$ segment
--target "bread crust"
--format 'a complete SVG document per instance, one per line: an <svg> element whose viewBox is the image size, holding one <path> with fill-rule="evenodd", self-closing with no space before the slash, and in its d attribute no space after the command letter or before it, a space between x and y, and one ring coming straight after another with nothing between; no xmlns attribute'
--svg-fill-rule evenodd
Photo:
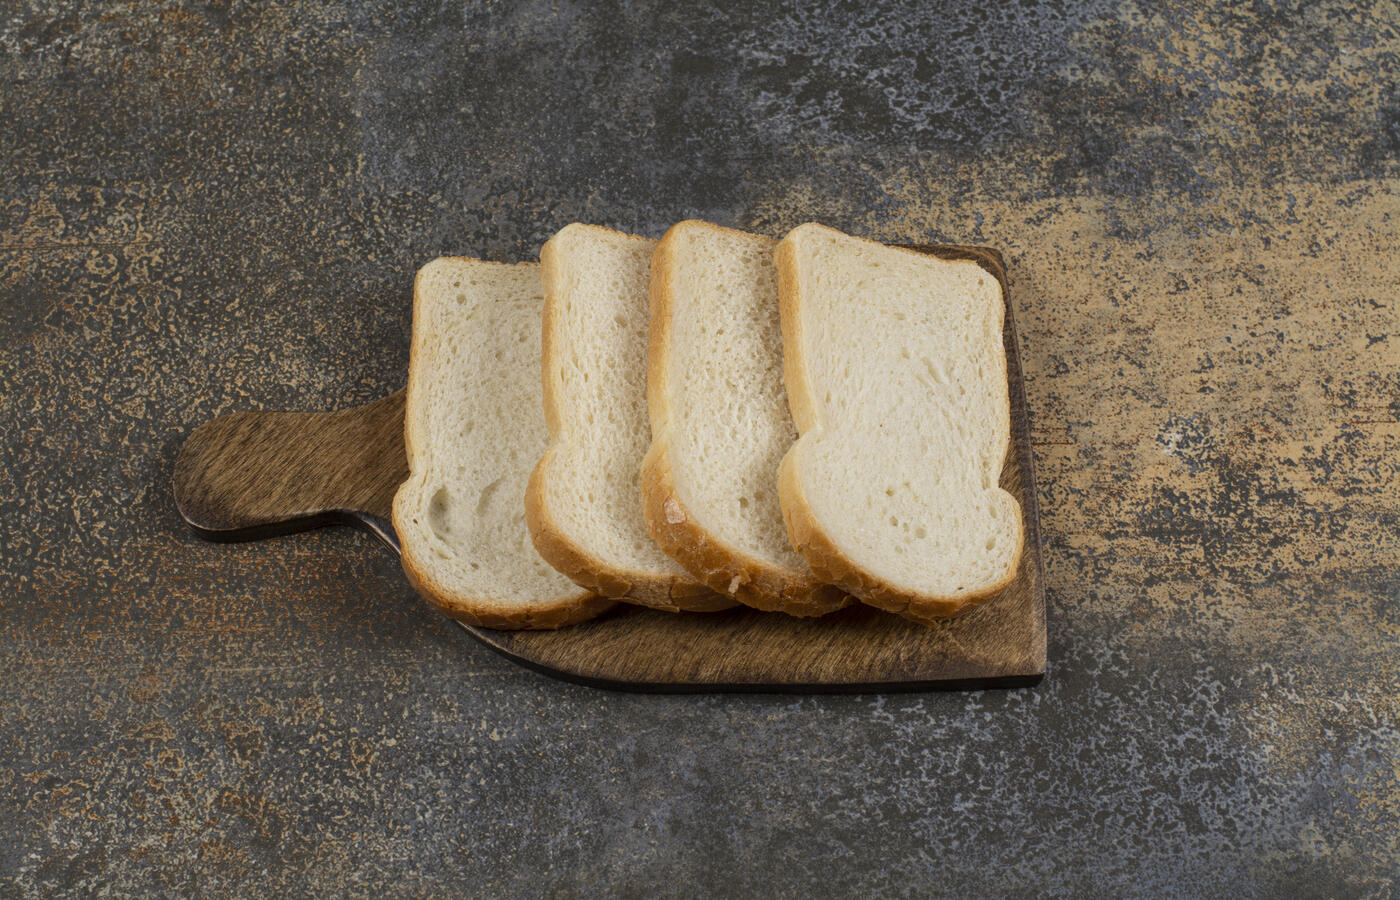
<svg viewBox="0 0 1400 900"><path fill-rule="evenodd" d="M552 514L548 501L550 480L561 439L562 421L555 357L560 340L560 314L551 298L551 286L561 280L552 238L542 247L540 267L545 290L542 343L542 398L551 443L530 475L525 498L526 523L537 552L554 568L583 587L607 597L670 612L710 612L735 606L735 602L686 575L667 576L635 569L622 569L605 563L569 537ZM576 224L566 227L594 229L612 235L622 234L597 226ZM624 235L632 240L648 240L634 235Z"/></svg>
<svg viewBox="0 0 1400 900"><path fill-rule="evenodd" d="M582 590L513 614L502 613L500 607L507 604L493 598L469 595L452 589L434 578L428 568L419 562L413 541L401 540L401 564L408 581L421 596L450 618L476 626L506 630L540 630L553 629L583 621L602 613L615 604L613 600ZM391 509L391 519L396 532L401 536L413 532L408 521L413 514L414 494L422 488L413 469L420 457L418 433L420 413L413 400L423 392L419 386L425 375L428 352L426 328L418 327L424 320L421 307L424 267L415 275L410 348L410 360L404 430L405 450L410 466L410 476L396 492ZM455 261L468 261L468 257L448 257Z"/></svg>
<svg viewBox="0 0 1400 900"><path fill-rule="evenodd" d="M671 453L672 446L669 377L672 325L676 287L674 276L674 234L682 227L698 227L752 237L746 233L696 220L687 220L670 228L653 253L649 293L650 315L647 366L647 399L654 440L643 462L641 482L644 516L650 536L673 559L711 589L753 608L799 616L820 616L850 604L853 599L839 589L818 580L813 574L797 574L764 562L722 540L699 524L676 488Z"/></svg>
<svg viewBox="0 0 1400 900"><path fill-rule="evenodd" d="M503 630L552 630L591 619L617 605L615 600L583 590L577 594L513 615L502 614L493 604L499 604L496 600L453 593L431 578L426 569L422 568L405 545L402 560L403 569L411 586L433 606L452 619L475 626Z"/></svg>
<svg viewBox="0 0 1400 900"><path fill-rule="evenodd" d="M963 613L995 597L1015 580L1024 546L1024 520L1019 514L1016 518L1017 531L1016 550L1004 575L981 591L955 595L924 594L910 591L871 573L844 554L817 520L806 498L798 475L806 435L821 428L803 348L801 317L801 289L795 248L786 237L777 248L774 261L778 271L780 317L784 351L784 376L789 405L800 436L780 464L778 482L779 498L791 544L819 577L847 590L865 603L926 624ZM927 257L918 251L866 241L879 247ZM848 236L813 222L798 228L828 231Z"/></svg>
<svg viewBox="0 0 1400 900"><path fill-rule="evenodd" d="M669 554L714 591L727 595L750 607L797 616L820 616L851 604L852 598L838 588L812 577L792 577L785 571L769 565L732 547L701 527L690 515L676 491L669 458L669 438L653 445L643 469L642 488L645 516L650 536Z"/></svg>

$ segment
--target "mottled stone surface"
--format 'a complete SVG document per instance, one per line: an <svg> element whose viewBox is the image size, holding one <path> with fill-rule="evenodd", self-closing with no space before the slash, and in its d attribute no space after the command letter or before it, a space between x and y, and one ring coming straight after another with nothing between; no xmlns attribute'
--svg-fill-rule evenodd
<svg viewBox="0 0 1400 900"><path fill-rule="evenodd" d="M1200 6L1032 0L1017 4L707 6L669 3L301 4L287 12L234 5L13 3L0 13L0 842L0 894L392 894L767 896L976 895L1393 896L1400 866L1400 11L1393 2L1256 2ZM389 555L363 534L332 531L237 547L201 544L177 520L168 487L175 448L196 423L236 408L326 408L371 400L404 383L411 273L439 252L521 260L573 219L656 234L686 215L776 234L809 218L886 240L993 243L1010 261L1039 469L1050 600L1050 675L1024 692L880 697L630 696L557 683L495 658L415 598Z"/></svg>

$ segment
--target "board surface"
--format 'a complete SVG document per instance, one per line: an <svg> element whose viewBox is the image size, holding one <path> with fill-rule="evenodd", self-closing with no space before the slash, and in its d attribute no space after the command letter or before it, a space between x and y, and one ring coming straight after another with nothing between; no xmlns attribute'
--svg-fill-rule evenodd
<svg viewBox="0 0 1400 900"><path fill-rule="evenodd" d="M1038 511L1020 355L1003 261L994 249L920 245L916 249L946 258L974 259L1001 282L1007 301L1004 334L1011 404L1012 445L999 482L1020 502L1025 522L1025 546L1015 581L996 598L957 618L928 627L859 604L819 619L801 619L743 608L708 614L673 614L624 605L590 621L555 631L499 631L463 625L475 638L517 662L555 676L606 687L658 691L892 691L1024 686L1038 681L1044 673L1046 645L1045 597ZM408 473L402 438L403 391L361 407L325 413L243 412L220 417L197 429L181 448L173 479L179 511L197 532L212 540L251 540L329 524L353 524L368 529L398 550L388 516L394 491Z"/></svg>

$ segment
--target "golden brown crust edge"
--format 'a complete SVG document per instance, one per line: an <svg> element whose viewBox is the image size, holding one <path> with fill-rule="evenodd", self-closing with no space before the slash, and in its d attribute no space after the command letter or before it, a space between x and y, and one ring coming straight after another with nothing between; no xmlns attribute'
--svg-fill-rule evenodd
<svg viewBox="0 0 1400 900"><path fill-rule="evenodd" d="M784 352L784 375L790 408L800 435L780 464L778 482L779 498L790 540L795 550L806 560L816 576L839 586L865 603L926 624L959 615L995 597L1015 580L1024 548L1024 523L1022 515L1017 515L1017 550L1003 577L982 591L954 596L916 594L900 588L868 572L845 555L818 524L801 489L798 472L804 436L817 425L810 382L801 348L800 290L795 249L786 237L774 253L778 273L780 318Z"/></svg>
<svg viewBox="0 0 1400 900"><path fill-rule="evenodd" d="M653 253L649 291L650 317L647 365L647 398L654 439L643 462L641 473L643 511L649 534L661 549L709 588L753 608L799 616L820 616L850 604L853 598L811 576L796 576L761 561L721 540L698 524L676 491L670 453L669 359L674 295L673 236L681 227L699 227L724 231L732 230L699 220L686 220L670 228Z"/></svg>
<svg viewBox="0 0 1400 900"><path fill-rule="evenodd" d="M838 588L811 577L795 577L738 551L716 538L696 523L676 493L669 460L669 439L653 444L642 471L642 490L645 516L649 534L666 552L711 589L753 608L803 617L821 616L849 605L853 599Z"/></svg>
<svg viewBox="0 0 1400 900"><path fill-rule="evenodd" d="M592 618L614 605L615 601L583 592L561 598L556 602L513 615L504 615L494 608L495 601L456 593L431 577L417 561L414 549L409 542L401 540L401 566L410 585L429 603L454 620L477 626L504 630L553 629ZM417 459L417 415L410 404L405 411L404 435L406 456L410 462L410 476L396 492L391 509L391 519L396 533L400 536L409 532L406 521L410 516L410 493L421 489L412 472L412 463ZM411 328L408 398L414 397L417 380L421 375L425 358L424 328ZM421 281L423 269L415 275L412 317L417 322L421 322ZM466 256L449 259L465 260Z"/></svg>
<svg viewBox="0 0 1400 900"><path fill-rule="evenodd" d="M784 459L779 468L778 490L790 541L818 577L841 587L864 603L925 624L931 624L966 612L995 597L1015 580L1023 550L1024 536L1019 540L1017 551L1004 577L983 591L973 594L946 596L913 594L873 575L856 564L839 549L813 518L797 478L799 448L795 447Z"/></svg>
<svg viewBox="0 0 1400 900"><path fill-rule="evenodd" d="M704 585L689 578L657 578L646 573L632 572L601 566L575 543L567 538L551 517L544 499L546 492L545 483L554 451L551 447L532 473L525 497L526 520L535 549L546 562L579 585L606 597L669 612L709 612L731 607L735 603L726 597L716 595Z"/></svg>
<svg viewBox="0 0 1400 900"><path fill-rule="evenodd" d="M542 321L542 396L550 443L531 474L525 496L526 521L533 544L542 558L554 568L581 586L606 597L665 611L709 612L734 606L733 600L714 594L704 585L686 576L659 576L636 570L621 570L604 564L567 536L549 511L548 488L562 425L558 401L557 368L553 363L559 338L559 315L551 297L552 287L560 281L552 237L541 250L540 263L545 299Z"/></svg>
<svg viewBox="0 0 1400 900"><path fill-rule="evenodd" d="M455 620L475 626L503 630L550 630L578 623L595 617L617 604L615 600L582 590L576 595L511 615L504 615L494 608L494 601L452 593L437 582L418 563L413 552L405 545L402 555L402 566L408 581L421 596L442 613Z"/></svg>

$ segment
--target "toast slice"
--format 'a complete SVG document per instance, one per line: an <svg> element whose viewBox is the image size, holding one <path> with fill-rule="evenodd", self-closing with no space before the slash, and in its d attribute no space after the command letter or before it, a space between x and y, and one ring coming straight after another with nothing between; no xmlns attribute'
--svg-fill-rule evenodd
<svg viewBox="0 0 1400 900"><path fill-rule="evenodd" d="M712 592L661 551L646 532L640 495L640 465L651 440L645 398L649 263L656 241L594 226L571 224L552 237L540 251L545 298L543 322L543 391L545 415L551 440L530 479L525 504L529 530L541 557L578 584L602 595L669 611L709 611L734 605L734 601Z"/></svg>
<svg viewBox="0 0 1400 900"><path fill-rule="evenodd" d="M788 541L776 490L778 465L796 437L784 392L777 280L772 239L697 221L684 221L669 229L651 259L651 306L647 396L653 441L642 467L643 508L649 533L662 549L699 580L749 606L804 616L819 616L852 602L847 593L819 581Z"/></svg>
<svg viewBox="0 0 1400 900"><path fill-rule="evenodd" d="M924 622L958 614L995 595L1014 579L1024 539L1020 504L997 484L1010 442L1010 406L1002 331L1005 304L998 281L974 262L945 260L852 237L813 223L790 231L776 249L787 394L800 437L779 466L779 496L791 542L817 575L844 588L865 602Z"/></svg>
<svg viewBox="0 0 1400 900"><path fill-rule="evenodd" d="M540 318L543 302L538 264L509 265L462 258L440 258L423 266L415 280L411 352L405 415L405 444L411 474L394 496L392 522L401 541L403 570L420 593L449 616L476 625L506 629L553 628L588 619L613 605L557 573L534 551L524 519L523 499L530 467L548 442L539 400Z"/></svg>

